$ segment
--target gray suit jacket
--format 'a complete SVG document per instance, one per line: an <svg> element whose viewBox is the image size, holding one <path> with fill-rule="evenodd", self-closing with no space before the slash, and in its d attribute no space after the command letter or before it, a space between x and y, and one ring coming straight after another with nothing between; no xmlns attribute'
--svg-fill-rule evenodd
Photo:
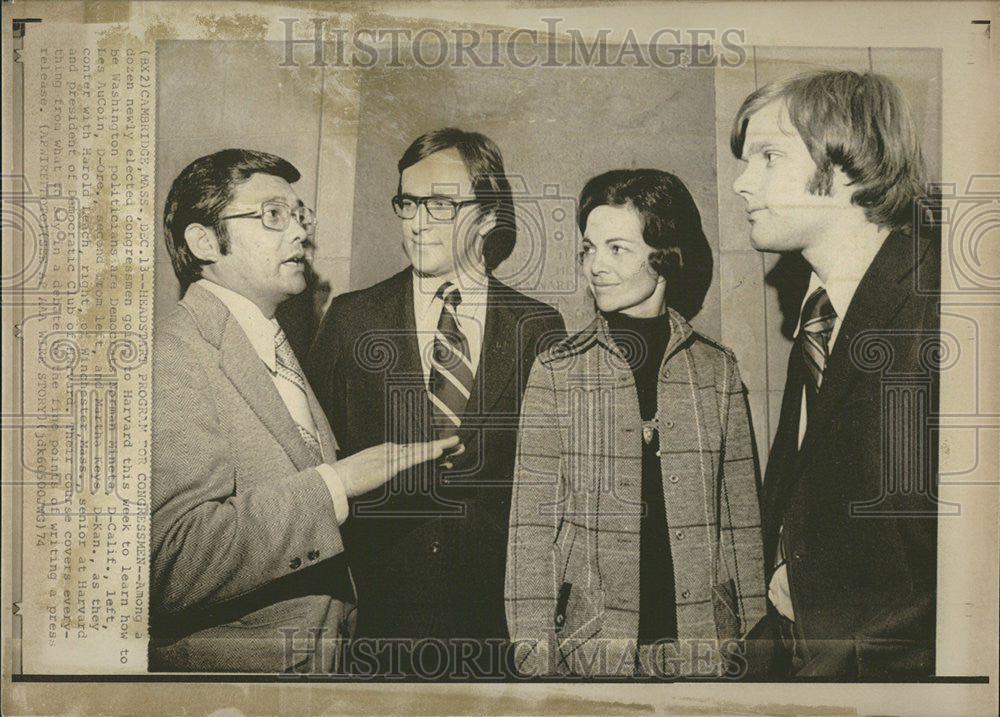
<svg viewBox="0 0 1000 717"><path fill-rule="evenodd" d="M194 284L174 312L158 321L154 331L152 430L151 630L150 668L155 670L240 671L332 670L337 668L337 638L345 633L353 613L354 593L344 558L342 541L330 495L274 384L238 322L215 296ZM333 463L337 444L311 389L308 394L326 461Z"/></svg>

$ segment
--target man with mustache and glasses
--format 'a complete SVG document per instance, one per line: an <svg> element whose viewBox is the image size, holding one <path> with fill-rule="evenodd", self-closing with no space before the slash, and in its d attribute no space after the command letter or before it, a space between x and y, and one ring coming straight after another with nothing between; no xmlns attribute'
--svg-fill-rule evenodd
<svg viewBox="0 0 1000 717"><path fill-rule="evenodd" d="M798 76L760 88L746 98L733 123L730 148L745 165L732 187L745 200L752 247L765 252L799 253L813 271L802 301L776 435L767 461L762 509L769 614L754 633L778 650L756 656L754 641L748 645L751 670L769 670L772 677L822 677L838 679L914 679L934 672L936 561L936 436L931 425L937 402L936 355L939 319L940 244L923 222L914 222L925 185L922 156L910 112L894 83L879 75L828 71Z"/></svg>
<svg viewBox="0 0 1000 717"><path fill-rule="evenodd" d="M501 653L494 648L506 638L503 596L506 541L519 407L530 367L537 353L564 333L564 323L556 310L501 283L491 273L513 248L516 228L511 190L498 146L481 134L446 127L423 134L410 145L398 163L399 183L391 204L400 221L402 246L412 266L370 288L334 298L310 353L307 372L340 443L340 455L347 456L384 440L413 441L458 434L463 447L449 458L450 467L418 467L352 502L352 518L344 527L347 550L366 611L359 614L357 646L367 637L365 671L415 673L435 667L435 658L422 667L417 652L428 641L449 641L443 672L458 677L501 673Z"/></svg>
<svg viewBox="0 0 1000 717"><path fill-rule="evenodd" d="M291 186L301 175L287 160L261 152L230 148L193 161L173 182L164 211L165 241L184 294L177 308L155 323L153 355L150 670L269 672L294 671L325 672L339 670L340 638L348 635L354 619L355 590L343 554L342 525L348 518L347 499L365 493L418 462L435 458L458 439L403 446L379 445L337 463L333 434L274 315L277 306L303 290L314 218Z"/></svg>

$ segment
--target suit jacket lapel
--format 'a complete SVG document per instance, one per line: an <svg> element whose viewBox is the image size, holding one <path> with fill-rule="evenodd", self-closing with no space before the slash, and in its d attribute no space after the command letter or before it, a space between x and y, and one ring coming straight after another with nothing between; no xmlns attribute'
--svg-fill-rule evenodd
<svg viewBox="0 0 1000 717"><path fill-rule="evenodd" d="M423 369L419 354L419 347L416 335L413 295L413 275L411 270L406 270L399 275L400 280L398 291L394 292L395 298L391 306L386 306L387 313L385 323L379 324L399 331L398 337L394 337L394 342L399 349L398 360L393 370L401 373L414 374L423 374Z"/></svg>
<svg viewBox="0 0 1000 717"><path fill-rule="evenodd" d="M522 338L517 329L517 317L512 308L504 303L500 295L504 292L501 284L491 276L488 289L486 318L478 368L466 411L483 416L490 412L515 374L518 360L518 351L528 349L518 344Z"/></svg>
<svg viewBox="0 0 1000 717"><path fill-rule="evenodd" d="M266 367L254 350L239 323L218 298L197 285L191 285L181 303L189 308L204 337L220 350L220 366L227 377L249 406L282 447L298 470L304 470L315 463L309 450L300 435L294 421L273 382ZM324 416L310 389L308 397L315 416ZM326 424L325 419L318 419L317 424Z"/></svg>
<svg viewBox="0 0 1000 717"><path fill-rule="evenodd" d="M433 438L429 419L430 413L430 406L416 332L416 325L414 313L413 284L414 279L412 269L408 269L398 274L398 289L392 293L394 300L386 303L384 321L376 325L389 327L394 335L387 337L398 350L397 360L391 371L401 376L419 380L422 389L414 401L409 401L399 407L403 412L401 419L408 422L412 430L404 429L402 435L414 439L429 440Z"/></svg>
<svg viewBox="0 0 1000 717"><path fill-rule="evenodd" d="M860 282L845 316L832 353L825 368L822 385L817 397L816 411L812 411L802 446L804 452L815 436L821 434L841 403L845 394L862 373L851 356L851 343L861 333L868 330L888 327L893 317L912 292L911 282L914 270L914 253L911 246L912 238L893 232L887 238Z"/></svg>
<svg viewBox="0 0 1000 717"><path fill-rule="evenodd" d="M793 344L789 357L785 390L783 395L778 426L768 459L764 483L764 510L763 514L764 544L767 555L772 555L777 536L784 504L789 494L789 488L800 474L801 468L798 441L802 395L805 377L803 363L798 355L799 349L797 344ZM769 570L771 562L767 560L767 566Z"/></svg>
<svg viewBox="0 0 1000 717"><path fill-rule="evenodd" d="M259 356L255 353L238 322L230 316L224 330L220 347L220 363L223 371L243 398L280 444L299 471L316 464L300 435L293 419ZM314 396L310 401L311 407L315 400Z"/></svg>

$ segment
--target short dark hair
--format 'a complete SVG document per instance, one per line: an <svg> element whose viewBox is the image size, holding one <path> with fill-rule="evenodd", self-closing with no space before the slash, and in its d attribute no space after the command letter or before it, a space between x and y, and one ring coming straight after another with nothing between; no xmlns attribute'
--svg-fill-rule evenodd
<svg viewBox="0 0 1000 717"><path fill-rule="evenodd" d="M589 215L598 206L631 206L642 218L644 242L655 250L650 257L650 264L666 281L666 302L689 320L699 312L711 281L713 261L711 249L703 231L699 211L690 193L682 181L675 175L657 169L619 169L604 173L589 180L581 191L578 222L581 232L585 232Z"/></svg>
<svg viewBox="0 0 1000 717"><path fill-rule="evenodd" d="M201 277L203 262L192 253L183 235L188 225L196 223L211 228L219 238L220 250L223 254L228 253L228 236L224 223L218 221L222 211L232 200L236 186L248 180L253 174L262 173L276 176L290 183L298 181L301 175L291 163L275 155L264 152L242 149L225 149L197 159L188 165L174 180L166 200L164 211L164 226L165 242L177 277L183 291L192 283Z"/></svg>
<svg viewBox="0 0 1000 717"><path fill-rule="evenodd" d="M487 272L491 272L511 254L516 241L516 218L510 182L506 176L501 152L496 144L483 134L464 131L457 128L448 127L432 130L422 135L412 142L398 162L399 182L396 193L401 192L401 175L404 170L431 155L438 152L454 148L458 151L470 176L474 195L481 203L481 212L494 212L496 223L494 227L484 238L483 257Z"/></svg>
<svg viewBox="0 0 1000 717"><path fill-rule="evenodd" d="M801 74L759 88L744 100L731 128L730 147L736 157L741 159L748 122L751 116L766 105L779 100L785 102L790 120L806 145L818 168L807 189L814 194L825 195L830 192L834 167L840 167L855 187L851 202L863 208L867 221L882 227L905 229L912 223L913 201L925 191L924 161L909 107L892 81L878 74L843 71L819 71Z"/></svg>

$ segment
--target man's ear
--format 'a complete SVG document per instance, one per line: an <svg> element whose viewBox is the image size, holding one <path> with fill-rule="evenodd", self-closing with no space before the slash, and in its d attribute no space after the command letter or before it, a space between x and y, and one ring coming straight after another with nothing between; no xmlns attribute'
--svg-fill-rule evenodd
<svg viewBox="0 0 1000 717"><path fill-rule="evenodd" d="M184 235L185 240L190 250L199 260L210 263L215 263L221 254L218 239L214 231L198 223L192 223L185 228Z"/></svg>
<svg viewBox="0 0 1000 717"><path fill-rule="evenodd" d="M841 167L833 164L830 189L830 195L835 197L844 196L851 197L856 189L856 188Z"/></svg>

